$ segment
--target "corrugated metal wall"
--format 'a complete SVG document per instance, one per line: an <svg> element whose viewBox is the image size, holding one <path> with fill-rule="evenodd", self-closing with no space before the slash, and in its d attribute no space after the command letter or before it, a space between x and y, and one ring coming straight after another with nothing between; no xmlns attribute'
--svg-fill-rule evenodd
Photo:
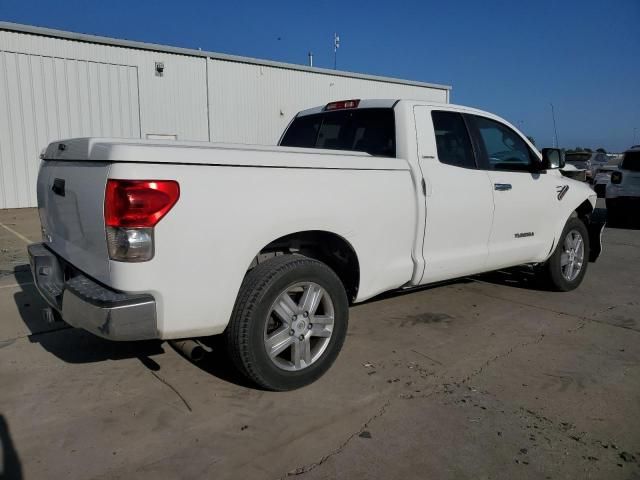
<svg viewBox="0 0 640 480"><path fill-rule="evenodd" d="M219 141L273 145L278 141L282 133L294 115L301 110L320 105L336 100L354 98L407 98L448 103L448 90L331 75L219 60L209 58L209 100L210 106L209 117L212 141Z"/></svg>
<svg viewBox="0 0 640 480"><path fill-rule="evenodd" d="M9 30L0 30L0 208L36 207L35 189L40 151L52 140L77 136L146 137L151 134L170 135L182 140L274 144L292 117L297 111L338 99L351 98L411 98L448 102L448 89L357 78L212 58L183 51L175 53L94 42ZM156 62L164 62L163 76L156 75Z"/></svg>
<svg viewBox="0 0 640 480"><path fill-rule="evenodd" d="M163 134L176 135L178 139L205 141L209 139L206 82L206 59L166 53L145 51L0 30L0 208L36 207L35 187L40 151L52 140L77 136L145 137L149 134ZM156 76L155 62L165 62L163 77Z"/></svg>
<svg viewBox="0 0 640 480"><path fill-rule="evenodd" d="M121 137L140 137L140 131L137 68L133 67L0 51L0 205L10 208L34 205L36 192L34 179L37 175L40 149L49 143L52 139L98 135Z"/></svg>

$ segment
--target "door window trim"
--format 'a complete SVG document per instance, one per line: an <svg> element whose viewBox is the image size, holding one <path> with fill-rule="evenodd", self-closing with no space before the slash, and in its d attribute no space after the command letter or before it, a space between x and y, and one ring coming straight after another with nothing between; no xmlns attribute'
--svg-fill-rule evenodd
<svg viewBox="0 0 640 480"><path fill-rule="evenodd" d="M504 172L523 173L529 174L536 173L546 173L546 171L541 171L534 168L535 162L540 160L531 149L523 137L516 131L501 121L486 116L467 113L462 113L470 131L474 148L477 148L480 153L475 159L480 169L488 171ZM529 161L528 168L502 169L494 169L489 161L489 156L483 139L475 120L476 117L488 120L497 124L510 131L517 137L521 139L527 149L529 156Z"/></svg>
<svg viewBox="0 0 640 480"><path fill-rule="evenodd" d="M431 121L433 128L433 134L436 147L437 160L441 165L445 165L456 168L461 168L469 170L477 170L481 169L481 165L479 161L479 157L476 143L473 136L465 114L462 112L456 110L438 109L430 109L429 116L431 117ZM470 142L473 159L473 166L469 166L455 165L441 161L439 153L437 149L437 141L435 131L435 124L433 116L434 111L436 113L451 113L460 115L465 126L465 130L468 136Z"/></svg>

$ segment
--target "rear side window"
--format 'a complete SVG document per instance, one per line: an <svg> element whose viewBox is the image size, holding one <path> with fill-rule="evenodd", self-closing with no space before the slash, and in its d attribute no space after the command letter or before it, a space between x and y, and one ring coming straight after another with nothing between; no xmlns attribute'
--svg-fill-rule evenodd
<svg viewBox="0 0 640 480"><path fill-rule="evenodd" d="M394 111L389 108L371 108L365 109L342 110L298 117L293 121L280 142L280 146L329 149L366 152L378 156L395 157L396 152L395 143L395 122Z"/></svg>
<svg viewBox="0 0 640 480"><path fill-rule="evenodd" d="M631 152L625 152L623 160L619 168L634 171L640 171L640 151L635 151Z"/></svg>
<svg viewBox="0 0 640 480"><path fill-rule="evenodd" d="M460 113L443 111L432 111L432 117L434 128L439 162L449 165L466 168L476 168L475 158L470 139L463 117Z"/></svg>
<svg viewBox="0 0 640 480"><path fill-rule="evenodd" d="M295 147L310 147L315 146L315 144L319 128L322 118L318 115L308 115L310 116L299 117L294 120L289 127L284 137L281 142L281 145Z"/></svg>

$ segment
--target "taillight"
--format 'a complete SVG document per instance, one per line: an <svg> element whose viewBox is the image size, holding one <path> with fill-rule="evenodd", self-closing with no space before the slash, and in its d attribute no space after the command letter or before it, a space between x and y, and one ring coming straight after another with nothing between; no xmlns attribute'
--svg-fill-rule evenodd
<svg viewBox="0 0 640 480"><path fill-rule="evenodd" d="M614 184L620 184L622 180L622 172L618 171L615 171L611 173L611 183Z"/></svg>
<svg viewBox="0 0 640 480"><path fill-rule="evenodd" d="M360 100L358 99L351 100L347 100L332 102L327 104L324 109L325 111L329 111L345 109L357 108L359 104Z"/></svg>
<svg viewBox="0 0 640 480"><path fill-rule="evenodd" d="M154 257L154 226L168 213L178 200L180 192L179 185L176 181L168 180L108 180L106 188L104 210L109 255L111 259L121 261L134 262L147 261Z"/></svg>

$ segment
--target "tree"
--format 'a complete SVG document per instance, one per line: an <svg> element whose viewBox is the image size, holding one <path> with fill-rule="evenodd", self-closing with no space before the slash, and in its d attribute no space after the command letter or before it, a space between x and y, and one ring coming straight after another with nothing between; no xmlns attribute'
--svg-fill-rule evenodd
<svg viewBox="0 0 640 480"><path fill-rule="evenodd" d="M535 146L536 144L534 138L531 136L527 136L526 138Z"/></svg>
<svg viewBox="0 0 640 480"><path fill-rule="evenodd" d="M596 149L596 152L600 153L605 154L607 153L605 149L601 147Z"/></svg>

